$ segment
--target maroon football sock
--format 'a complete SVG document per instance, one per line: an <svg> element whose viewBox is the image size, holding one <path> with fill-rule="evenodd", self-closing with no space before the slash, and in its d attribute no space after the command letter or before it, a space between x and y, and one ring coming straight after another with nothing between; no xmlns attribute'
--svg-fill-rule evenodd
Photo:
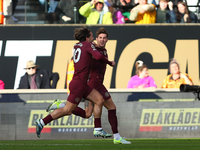
<svg viewBox="0 0 200 150"><path fill-rule="evenodd" d="M118 133L118 123L116 113L116 109L112 110L108 110L108 119L111 126L111 127L113 134Z"/></svg>
<svg viewBox="0 0 200 150"><path fill-rule="evenodd" d="M50 114L44 118L43 117L43 121L45 125L49 123L53 120L52 116Z"/></svg>
<svg viewBox="0 0 200 150"><path fill-rule="evenodd" d="M85 110L81 109L83 108L77 107L76 108L72 113L77 116L79 116L83 118L86 118L86 114Z"/></svg>
<svg viewBox="0 0 200 150"><path fill-rule="evenodd" d="M101 124L101 118L95 118L94 123L95 128L101 128L102 127Z"/></svg>

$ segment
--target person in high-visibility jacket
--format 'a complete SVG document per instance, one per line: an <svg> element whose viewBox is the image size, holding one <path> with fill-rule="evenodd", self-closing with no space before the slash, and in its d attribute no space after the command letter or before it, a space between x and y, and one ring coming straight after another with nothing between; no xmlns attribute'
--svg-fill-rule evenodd
<svg viewBox="0 0 200 150"><path fill-rule="evenodd" d="M4 23L4 19L3 8L3 0L0 0L0 24L3 24Z"/></svg>
<svg viewBox="0 0 200 150"><path fill-rule="evenodd" d="M67 92L69 95L70 90L69 92L69 84L71 81L73 77L74 73L74 63L73 58L72 58L68 65L67 70L67 75L66 82Z"/></svg>

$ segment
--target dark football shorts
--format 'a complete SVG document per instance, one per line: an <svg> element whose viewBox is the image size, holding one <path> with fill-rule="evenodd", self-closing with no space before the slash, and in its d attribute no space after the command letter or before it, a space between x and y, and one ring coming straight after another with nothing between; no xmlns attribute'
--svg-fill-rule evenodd
<svg viewBox="0 0 200 150"><path fill-rule="evenodd" d="M86 83L79 79L75 79L71 81L69 87L70 93L67 100L68 101L74 104L77 104L77 106L80 102L82 98L86 98L91 92L94 89L92 88L86 84Z"/></svg>
<svg viewBox="0 0 200 150"><path fill-rule="evenodd" d="M91 87L97 90L103 97L105 101L111 98L111 97L108 91L104 85L102 84L102 80L98 78L90 78L87 84Z"/></svg>

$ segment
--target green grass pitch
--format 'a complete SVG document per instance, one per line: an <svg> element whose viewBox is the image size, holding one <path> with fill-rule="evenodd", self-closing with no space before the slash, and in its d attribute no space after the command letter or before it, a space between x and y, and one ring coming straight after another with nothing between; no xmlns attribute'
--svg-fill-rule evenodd
<svg viewBox="0 0 200 150"><path fill-rule="evenodd" d="M127 139L132 142L132 144L124 145L117 145L112 143L114 142L110 139L97 139L95 140L47 140L25 141L0 141L0 150L199 150L200 148L200 139Z"/></svg>

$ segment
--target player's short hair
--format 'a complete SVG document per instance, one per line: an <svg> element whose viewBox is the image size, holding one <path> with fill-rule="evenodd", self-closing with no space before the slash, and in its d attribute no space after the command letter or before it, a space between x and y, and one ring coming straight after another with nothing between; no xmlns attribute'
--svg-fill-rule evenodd
<svg viewBox="0 0 200 150"><path fill-rule="evenodd" d="M106 29L102 27L100 27L96 32L96 37L97 37L101 34L106 34L108 39L108 35L109 35Z"/></svg>
<svg viewBox="0 0 200 150"><path fill-rule="evenodd" d="M85 39L90 37L90 34L91 30L84 26L80 28L76 28L74 31L74 38L79 41L82 42L82 41L86 41L87 40Z"/></svg>

